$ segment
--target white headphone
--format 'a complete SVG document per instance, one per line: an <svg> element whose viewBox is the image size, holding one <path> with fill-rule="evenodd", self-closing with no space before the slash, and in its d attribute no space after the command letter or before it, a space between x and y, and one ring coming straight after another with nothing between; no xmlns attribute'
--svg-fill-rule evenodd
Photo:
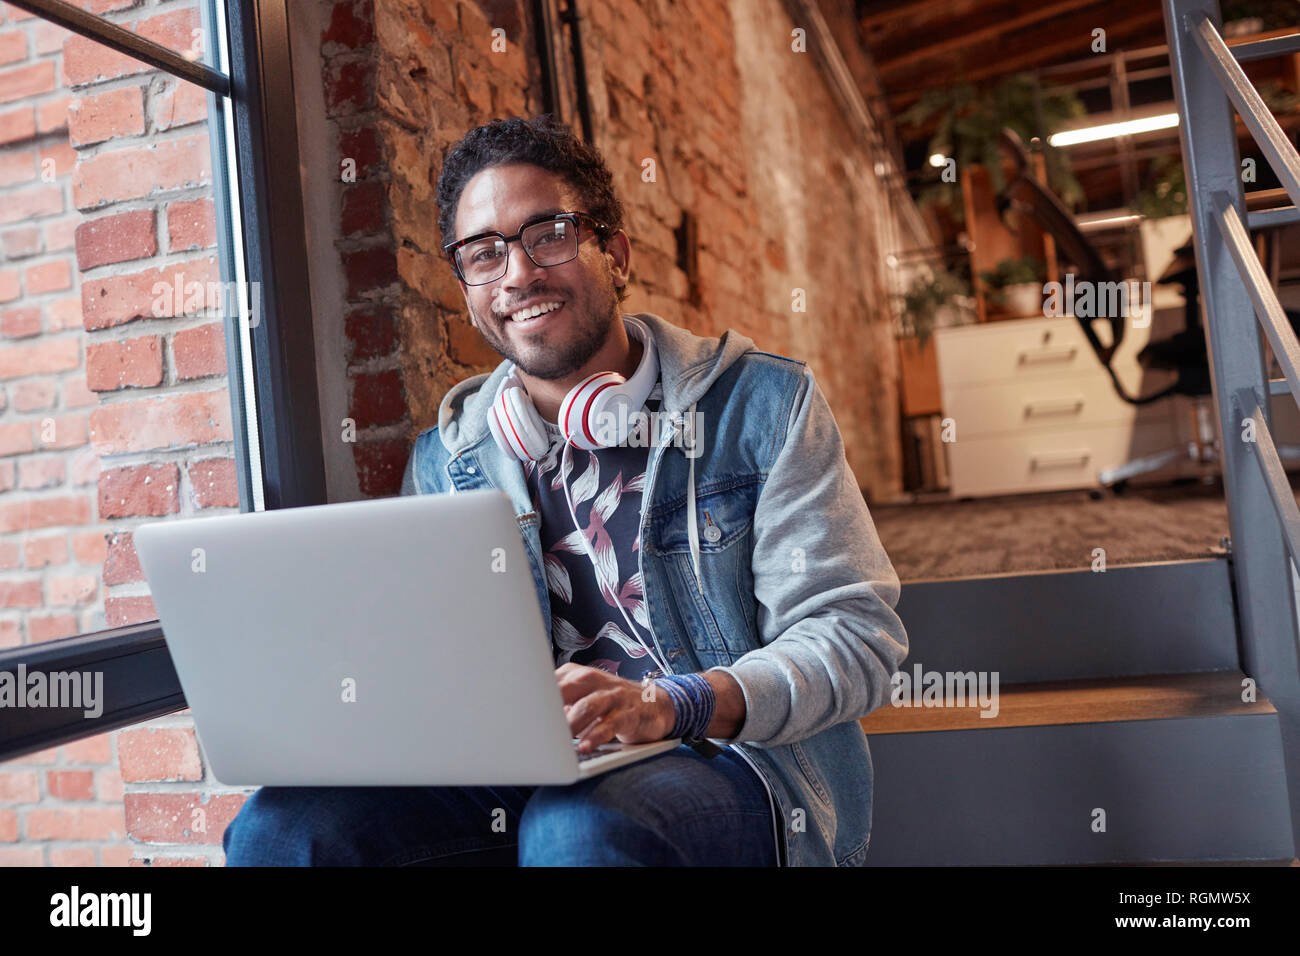
<svg viewBox="0 0 1300 956"><path fill-rule="evenodd" d="M558 426L566 441L584 450L620 445L627 439L634 415L642 409L659 377L659 367L653 337L641 319L625 314L623 319L627 332L643 343L643 353L638 368L630 379L611 371L595 373L573 387L560 405ZM516 367L512 362L499 388L488 416L489 426L498 445L506 454L521 461L544 459L551 443L542 420L517 373ZM603 444L598 438L612 436L612 440ZM614 426L603 434L606 421Z"/></svg>
<svg viewBox="0 0 1300 956"><path fill-rule="evenodd" d="M644 407L660 374L653 337L644 323L632 315L623 315L626 330L643 343L643 353L637 369L629 380L616 371L595 373L573 387L562 402L558 416L560 429L565 439L562 475L569 472L567 459L571 445L590 451L600 447L612 447L625 442L634 415ZM539 461L547 455L551 442L542 419L528 395L513 363L498 390L488 417L492 434L503 451L515 459ZM673 673L643 639L626 610L619 604L619 609L632 635L664 674ZM583 542L600 584L600 568L586 534L581 534ZM564 486L566 500L575 529L580 528L567 482ZM614 427L607 433L601 420L607 411L614 414ZM609 438L613 434L607 445L600 442L597 436ZM626 405L625 414L618 414L619 405Z"/></svg>

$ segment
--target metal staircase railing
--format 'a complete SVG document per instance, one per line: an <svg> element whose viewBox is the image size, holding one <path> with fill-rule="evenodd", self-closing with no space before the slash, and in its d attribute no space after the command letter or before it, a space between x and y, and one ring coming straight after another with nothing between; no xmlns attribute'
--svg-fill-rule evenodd
<svg viewBox="0 0 1300 956"><path fill-rule="evenodd" d="M1250 241L1247 228L1300 221L1300 156L1242 70L1241 61L1300 52L1300 33L1228 47L1216 26L1221 22L1218 0L1162 0L1188 191L1214 395L1219 414L1223 474L1232 546L1232 573L1238 614L1242 669L1278 709L1290 799L1293 839L1300 836L1300 657L1297 652L1297 590L1300 585L1300 513L1269 429L1269 396L1287 390L1300 405L1300 346ZM1284 209L1246 215L1233 106L1253 136L1294 204ZM1285 377L1269 381L1260 333L1261 326Z"/></svg>

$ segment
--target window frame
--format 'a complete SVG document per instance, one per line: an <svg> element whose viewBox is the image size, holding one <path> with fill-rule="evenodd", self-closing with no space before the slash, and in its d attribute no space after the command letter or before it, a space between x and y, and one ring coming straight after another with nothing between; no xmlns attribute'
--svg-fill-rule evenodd
<svg viewBox="0 0 1300 956"><path fill-rule="evenodd" d="M288 0L200 0L203 35L212 38L203 63L191 61L112 22L60 0L9 0L10 4L207 90L219 265L223 283L246 279L259 312L256 324L224 321L240 512L327 503L311 297L298 291L310 286L289 31ZM88 721L81 708L6 708L0 726L0 762L184 709L187 705L158 620L154 620L0 651L0 671L103 671L102 715ZM228 75L210 65L214 54L229 62Z"/></svg>

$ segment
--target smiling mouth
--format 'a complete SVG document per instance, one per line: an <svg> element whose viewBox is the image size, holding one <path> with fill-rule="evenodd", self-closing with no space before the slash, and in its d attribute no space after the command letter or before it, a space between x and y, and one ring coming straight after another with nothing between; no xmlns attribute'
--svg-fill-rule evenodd
<svg viewBox="0 0 1300 956"><path fill-rule="evenodd" d="M565 303L561 302L554 306L550 303L543 304L542 311L534 315L530 314L533 310L523 314L518 318L508 315L501 318L502 323L507 326L517 327L524 330L536 328L548 323L553 317L564 311ZM521 316L527 314L526 318Z"/></svg>

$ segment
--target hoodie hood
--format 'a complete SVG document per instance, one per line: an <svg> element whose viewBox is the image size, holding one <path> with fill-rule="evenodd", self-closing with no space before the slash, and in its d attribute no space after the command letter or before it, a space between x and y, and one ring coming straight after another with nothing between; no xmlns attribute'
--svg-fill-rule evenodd
<svg viewBox="0 0 1300 956"><path fill-rule="evenodd" d="M636 317L646 325L654 339L657 351L663 392L661 411L672 418L689 409L741 355L755 347L751 339L730 329L717 337L698 336L651 313L635 313ZM448 391L440 404L438 417L439 435L444 446L452 456L490 436L487 415L498 387L507 374L510 362L504 359L494 371L473 376L457 384Z"/></svg>

